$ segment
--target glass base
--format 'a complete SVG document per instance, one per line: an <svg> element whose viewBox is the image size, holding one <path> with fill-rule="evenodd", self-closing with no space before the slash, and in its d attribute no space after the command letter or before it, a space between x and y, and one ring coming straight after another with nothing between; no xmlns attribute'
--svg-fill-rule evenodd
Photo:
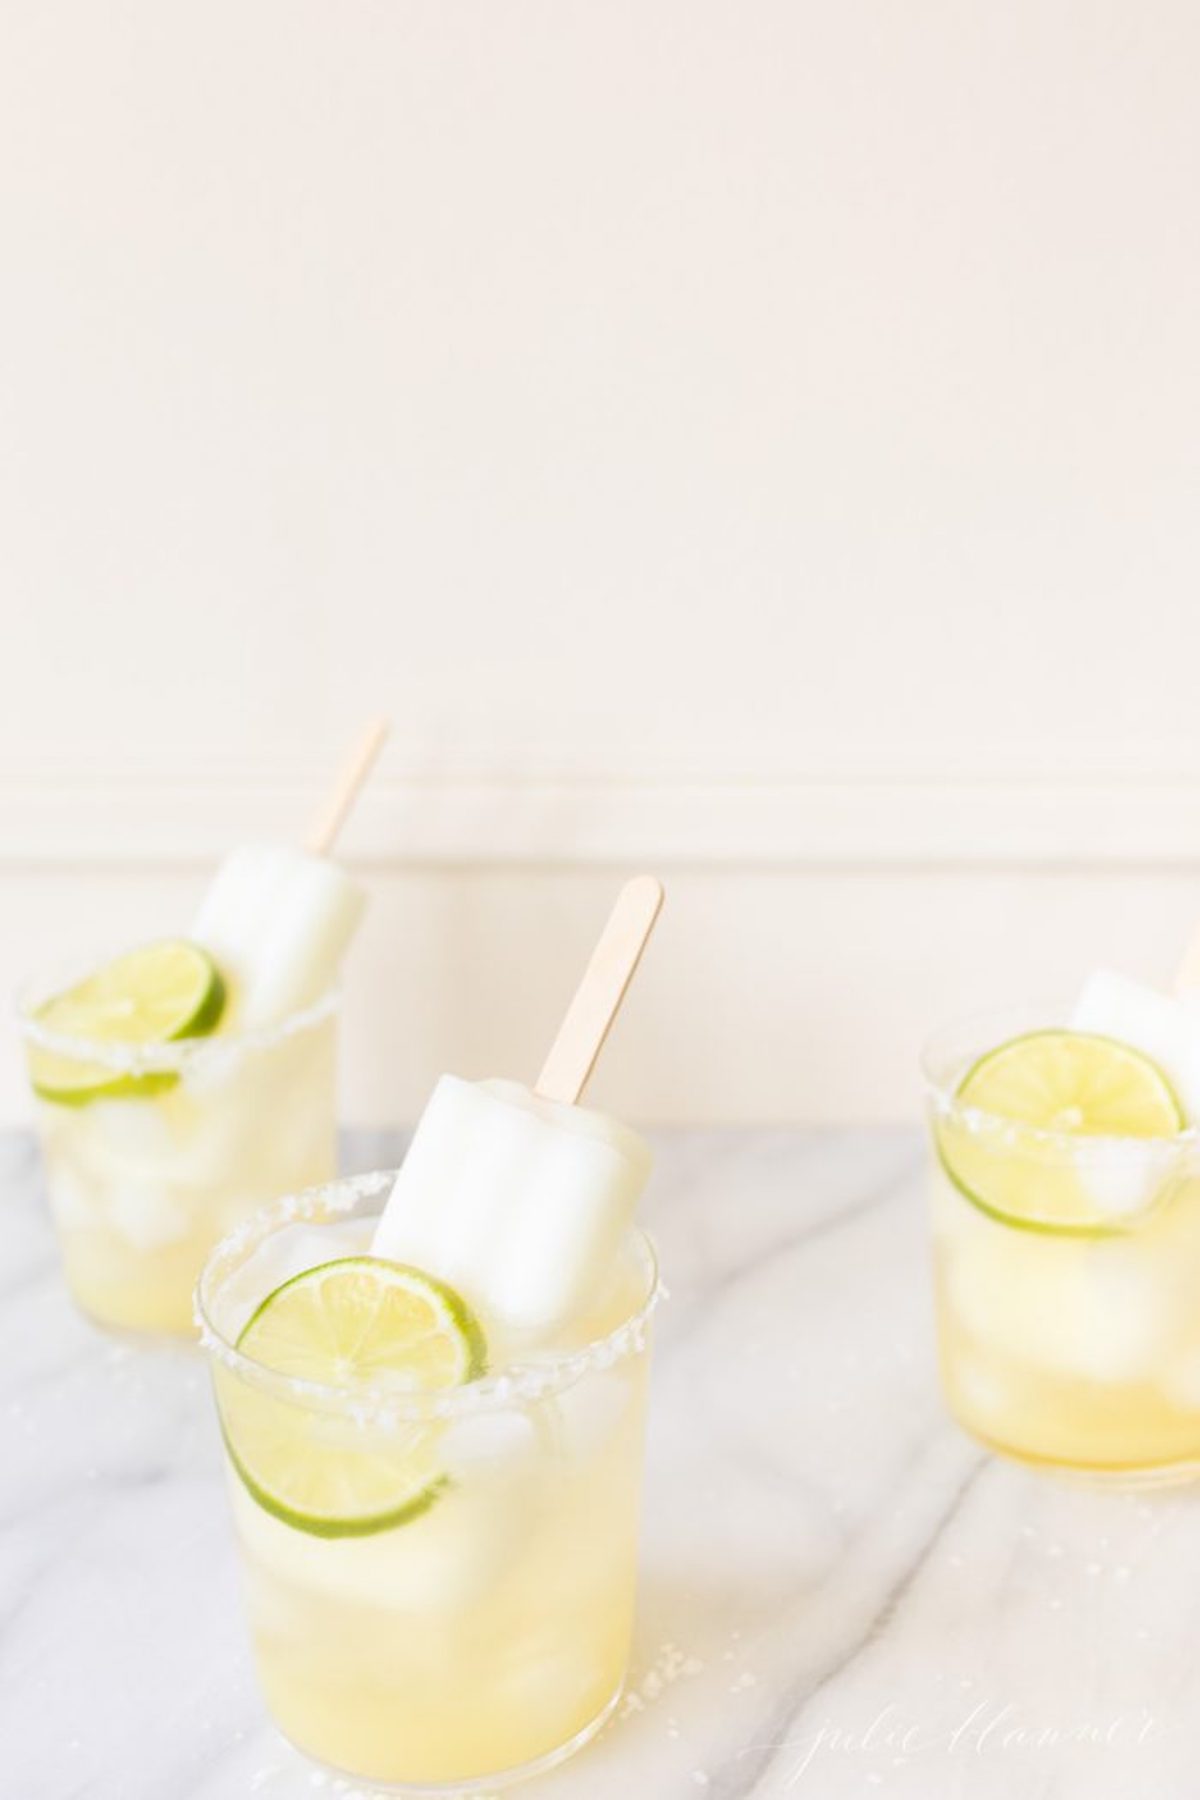
<svg viewBox="0 0 1200 1800"><path fill-rule="evenodd" d="M1017 1449L987 1435L953 1413L956 1423L963 1432L984 1449L1005 1460L1039 1473L1078 1485L1122 1491L1144 1491L1186 1486L1200 1480L1200 1457L1163 1464L1131 1465L1097 1465L1062 1461Z"/></svg>
<svg viewBox="0 0 1200 1800"><path fill-rule="evenodd" d="M67 1286L69 1297L76 1312L93 1330L112 1342L140 1350L180 1349L200 1355L201 1346L198 1332L194 1324L187 1328L173 1328L165 1326L140 1326L112 1320L97 1313L76 1295L68 1281Z"/></svg>
<svg viewBox="0 0 1200 1800"><path fill-rule="evenodd" d="M325 1762L314 1756L281 1731L281 1735L309 1764L342 1782L349 1782L364 1790L364 1800L373 1795L407 1796L411 1800L451 1800L455 1797L476 1794L491 1794L550 1771L566 1761L593 1740L610 1720L622 1696L624 1685L623 1680L598 1714L568 1740L535 1759L516 1767L490 1774L433 1785L381 1781L369 1775Z"/></svg>

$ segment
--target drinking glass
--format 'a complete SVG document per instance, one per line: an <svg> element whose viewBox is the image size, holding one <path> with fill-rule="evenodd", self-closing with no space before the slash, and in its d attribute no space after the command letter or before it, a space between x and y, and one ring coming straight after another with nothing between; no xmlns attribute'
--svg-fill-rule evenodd
<svg viewBox="0 0 1200 1800"><path fill-rule="evenodd" d="M381 1172L341 1181L269 1207L215 1250L199 1283L196 1311L210 1356L258 1673L272 1717L294 1746L337 1773L404 1792L502 1786L555 1765L593 1736L616 1706L626 1669L632 1628L651 1315L658 1293L656 1262L647 1239L633 1233L601 1335L558 1350L492 1357L488 1375L455 1389L397 1392L396 1385L338 1387L276 1373L237 1348L240 1335L267 1287L322 1259L322 1232L329 1260L366 1251L395 1174ZM424 1470L422 1495L395 1516L358 1520L308 1516L271 1489L281 1449L300 1440L316 1475L312 1491L412 1489L409 1471Z"/></svg>

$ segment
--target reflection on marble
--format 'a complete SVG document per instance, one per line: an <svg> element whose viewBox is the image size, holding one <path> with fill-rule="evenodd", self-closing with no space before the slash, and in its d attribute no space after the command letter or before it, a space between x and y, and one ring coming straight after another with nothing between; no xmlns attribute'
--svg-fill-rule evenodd
<svg viewBox="0 0 1200 1800"><path fill-rule="evenodd" d="M649 1211L673 1297L660 1316L645 1515L643 1576L634 1675L620 1715L582 1757L524 1791L534 1800L773 1800L782 1795L893 1800L1191 1800L1200 1758L1200 1508L1190 1491L1141 1497L1055 1483L985 1457L943 1417L933 1375L918 1133L889 1130L664 1133ZM58 1276L33 1149L23 1135L0 1138L5 1229L0 1274L0 1800L313 1800L366 1800L369 1791L310 1770L265 1720L249 1665L205 1373L195 1353L112 1344L72 1314ZM395 1160L398 1139L360 1133L346 1144L347 1168Z"/></svg>

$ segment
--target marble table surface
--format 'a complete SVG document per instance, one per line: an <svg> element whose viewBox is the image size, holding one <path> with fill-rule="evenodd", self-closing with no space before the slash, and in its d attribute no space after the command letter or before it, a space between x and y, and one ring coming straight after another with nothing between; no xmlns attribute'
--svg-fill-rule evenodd
<svg viewBox="0 0 1200 1800"><path fill-rule="evenodd" d="M618 1717L576 1761L522 1791L532 1800L768 1800L785 1795L896 1800L1191 1800L1200 1788L1200 1504L1192 1490L1146 1496L1057 1483L985 1456L944 1417L935 1380L922 1208L922 1147L915 1129L664 1133L648 1212L671 1288L656 1347L638 1631L630 1686ZM204 1370L195 1351L147 1352L105 1340L71 1312L59 1276L31 1140L0 1136L0 1419L0 1800L370 1800L370 1791L311 1770L274 1733L255 1694ZM344 1146L349 1169L395 1161L400 1139L357 1133Z"/></svg>

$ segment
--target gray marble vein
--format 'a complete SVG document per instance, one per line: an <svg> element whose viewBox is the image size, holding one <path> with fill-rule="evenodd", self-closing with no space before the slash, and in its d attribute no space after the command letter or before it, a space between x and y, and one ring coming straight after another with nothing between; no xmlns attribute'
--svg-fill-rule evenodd
<svg viewBox="0 0 1200 1800"><path fill-rule="evenodd" d="M619 1715L584 1756L525 1790L532 1800L850 1800L1132 1800L1194 1800L1200 1756L1200 1507L1190 1491L1143 1497L1051 1482L984 1456L944 1418L933 1366L919 1134L911 1130L712 1131L659 1134L659 1165L647 1209L672 1296L660 1317L648 1461L638 1635L630 1685ZM369 1791L312 1771L274 1733L258 1700L243 1625L205 1370L189 1349L144 1351L107 1340L74 1314L61 1287L31 1142L15 1132L0 1138L5 1228L0 1283L0 1800L373 1800ZM343 1145L348 1170L396 1162L402 1135L355 1133Z"/></svg>

